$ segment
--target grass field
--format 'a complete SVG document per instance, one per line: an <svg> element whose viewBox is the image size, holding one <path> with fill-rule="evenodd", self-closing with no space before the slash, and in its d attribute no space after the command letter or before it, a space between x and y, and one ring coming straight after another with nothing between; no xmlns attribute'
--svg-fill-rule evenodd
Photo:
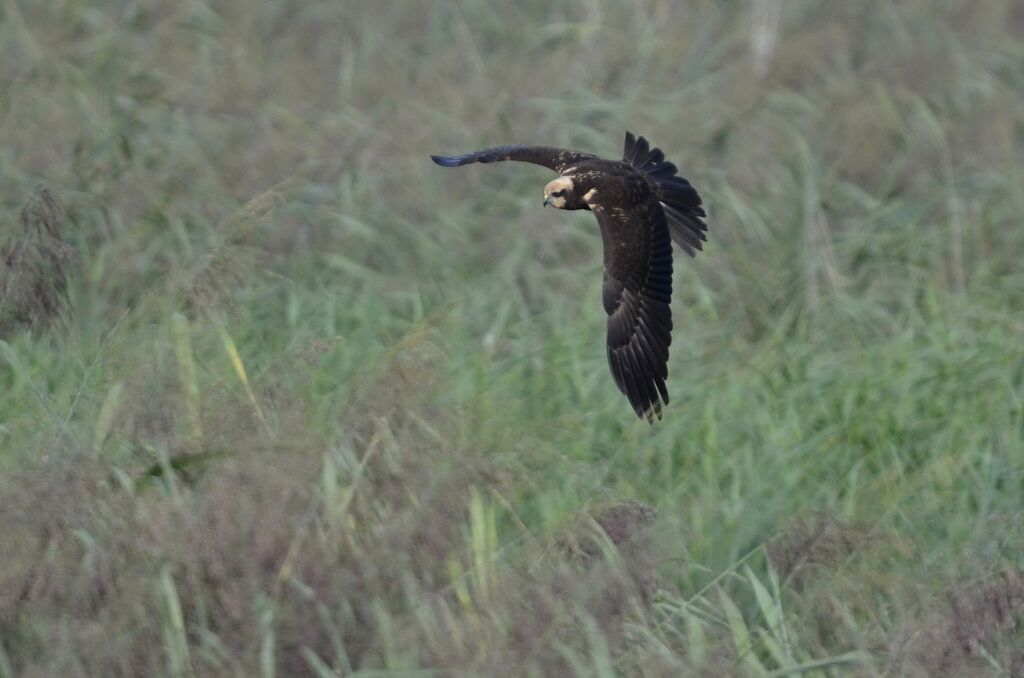
<svg viewBox="0 0 1024 678"><path fill-rule="evenodd" d="M1018 0L710 2L575 0L384 2L2 0L0 4L0 241L19 238L19 213L39 182L65 207L68 291L62 315L32 328L0 322L0 678L31 676L1024 676L1024 8ZM591 215L540 209L546 169L510 164L440 170L427 157L514 142L568 146L616 157L628 128L658 144L702 192L709 211L709 246L694 260L676 253L670 407L653 428L636 418L613 384L604 353L600 236Z"/></svg>

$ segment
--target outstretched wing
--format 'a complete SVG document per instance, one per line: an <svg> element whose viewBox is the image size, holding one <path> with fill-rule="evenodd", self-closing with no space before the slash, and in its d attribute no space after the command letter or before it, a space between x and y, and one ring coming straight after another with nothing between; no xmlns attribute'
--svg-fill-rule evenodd
<svg viewBox="0 0 1024 678"><path fill-rule="evenodd" d="M644 173L653 180L656 186L660 203L666 215L671 236L678 246L691 256L695 256L696 250L702 250L702 244L706 239L707 226L703 220L706 215L699 194L685 178L676 176L677 168L674 164L665 160L664 153L658 148L652 148L643 136L636 138L627 130L625 138L623 161Z"/></svg>
<svg viewBox="0 0 1024 678"><path fill-rule="evenodd" d="M672 325L670 304L672 280L672 254L667 219L656 195L650 192L648 197L633 205L624 207L591 205L602 232L605 268L603 300L608 319L607 349L609 365L616 384L627 397L637 415L653 423L654 417L662 418L662 405L669 402L666 380Z"/></svg>
<svg viewBox="0 0 1024 678"><path fill-rule="evenodd" d="M595 159L595 155L551 147L519 145L510 145L453 156L443 156L431 155L432 159L436 164L447 167L455 167L473 163L489 163L503 161L519 161L544 166L561 174L582 160Z"/></svg>

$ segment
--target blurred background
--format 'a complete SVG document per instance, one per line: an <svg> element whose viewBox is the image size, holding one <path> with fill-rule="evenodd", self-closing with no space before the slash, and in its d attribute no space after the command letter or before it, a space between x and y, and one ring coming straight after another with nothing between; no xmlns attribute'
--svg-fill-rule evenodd
<svg viewBox="0 0 1024 678"><path fill-rule="evenodd" d="M1017 675L1024 670L1024 271L1024 5L1012 0L621 2L606 0L379 2L6 0L0 4L0 548L0 676L103 675L709 675ZM699 190L708 209L709 243L693 260L676 250L669 408L653 428L637 419L613 384L605 359L600 237L592 215L540 209L547 169L514 163L441 170L428 157L512 143L557 145L618 158L626 129L651 139Z"/></svg>

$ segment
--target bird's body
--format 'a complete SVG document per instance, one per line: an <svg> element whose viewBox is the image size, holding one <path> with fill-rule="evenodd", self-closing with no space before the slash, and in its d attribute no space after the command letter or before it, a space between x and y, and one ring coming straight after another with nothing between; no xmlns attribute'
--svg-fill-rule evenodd
<svg viewBox="0 0 1024 678"><path fill-rule="evenodd" d="M589 210L595 214L601 232L604 251L603 303L608 316L608 362L618 388L626 395L638 416L651 420L662 417L662 405L670 401L665 383L671 331L672 240L692 257L706 238L705 212L699 195L686 179L676 176L676 165L665 161L663 152L627 132L623 161L605 160L591 154L556 148L518 145L495 148L457 156L431 156L435 163L447 167L512 160L539 164L557 172L560 176L546 185L544 205L569 210Z"/></svg>

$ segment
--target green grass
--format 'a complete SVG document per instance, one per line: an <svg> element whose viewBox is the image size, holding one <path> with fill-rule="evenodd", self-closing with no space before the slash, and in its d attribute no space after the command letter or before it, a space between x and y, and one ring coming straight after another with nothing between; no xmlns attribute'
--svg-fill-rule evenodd
<svg viewBox="0 0 1024 678"><path fill-rule="evenodd" d="M1024 36L1024 14L1013 0L786 3L775 33L772 1L707 3L576 1L390 3L4 1L0 6L0 238L15 237L20 207L43 181L68 211L64 235L77 254L66 313L47 329L0 336L0 676L574 675L903 676L1016 675L1024 669ZM638 420L613 385L604 354L600 237L590 215L540 209L545 170L516 164L441 170L427 156L513 142L564 145L615 157L626 129L648 136L696 183L709 207L709 246L693 261L677 253L669 408L654 428Z"/></svg>

